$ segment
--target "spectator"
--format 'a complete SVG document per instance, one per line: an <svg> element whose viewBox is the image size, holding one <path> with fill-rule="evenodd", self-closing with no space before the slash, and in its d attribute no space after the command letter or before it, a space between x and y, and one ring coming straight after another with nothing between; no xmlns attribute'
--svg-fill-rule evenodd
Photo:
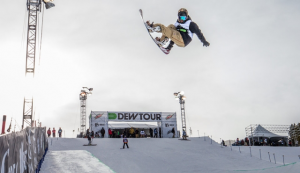
<svg viewBox="0 0 300 173"><path fill-rule="evenodd" d="M157 129L158 128L155 128L154 131L154 138L157 138L157 132L158 134Z"/></svg>
<svg viewBox="0 0 300 173"><path fill-rule="evenodd" d="M227 147L227 144L226 146L224 140L222 140L222 145L226 147Z"/></svg>
<svg viewBox="0 0 300 173"><path fill-rule="evenodd" d="M268 143L266 137L264 140L264 144L266 147L267 143Z"/></svg>
<svg viewBox="0 0 300 173"><path fill-rule="evenodd" d="M182 137L183 135L183 140L186 140L187 139L186 136L187 138L185 130L183 130L183 134Z"/></svg>
<svg viewBox="0 0 300 173"><path fill-rule="evenodd" d="M292 146L292 144L291 140L289 140L289 144L287 145Z"/></svg>
<svg viewBox="0 0 300 173"><path fill-rule="evenodd" d="M112 137L115 138L115 130L112 130Z"/></svg>
<svg viewBox="0 0 300 173"><path fill-rule="evenodd" d="M175 130L173 126L172 130L173 136L172 138L175 138Z"/></svg>
<svg viewBox="0 0 300 173"><path fill-rule="evenodd" d="M101 132L100 130L101 134L101 137L104 138L105 130L102 126Z"/></svg>
<svg viewBox="0 0 300 173"><path fill-rule="evenodd" d="M152 139L153 135L153 131L151 127L149 131L150 131L150 136Z"/></svg>
<svg viewBox="0 0 300 173"><path fill-rule="evenodd" d="M91 134L91 138L94 138L94 131L92 131Z"/></svg>
<svg viewBox="0 0 300 173"><path fill-rule="evenodd" d="M236 143L238 147L240 144L239 138L237 138Z"/></svg>
<svg viewBox="0 0 300 173"><path fill-rule="evenodd" d="M132 126L129 131L129 135L130 133L129 137L133 137L134 135L134 130Z"/></svg>
<svg viewBox="0 0 300 173"><path fill-rule="evenodd" d="M159 128L159 138L161 138L161 128Z"/></svg>
<svg viewBox="0 0 300 173"><path fill-rule="evenodd" d="M143 129L140 131L141 138L145 137L145 133Z"/></svg>
<svg viewBox="0 0 300 173"><path fill-rule="evenodd" d="M56 131L54 127L52 131L52 136L55 137Z"/></svg>
<svg viewBox="0 0 300 173"><path fill-rule="evenodd" d="M108 130L109 137L112 138L112 132L110 128Z"/></svg>
<svg viewBox="0 0 300 173"><path fill-rule="evenodd" d="M95 133L95 138L99 138L100 137L98 132Z"/></svg>
<svg viewBox="0 0 300 173"><path fill-rule="evenodd" d="M248 147L249 145L249 140L246 136L245 141L246 145L247 144Z"/></svg>
<svg viewBox="0 0 300 173"><path fill-rule="evenodd" d="M136 138L139 138L139 130L137 128L135 131Z"/></svg>
<svg viewBox="0 0 300 173"><path fill-rule="evenodd" d="M51 129L49 128L47 132L49 138L51 135Z"/></svg>
<svg viewBox="0 0 300 173"><path fill-rule="evenodd" d="M58 131L59 135L60 139L61 137L62 131L61 126Z"/></svg>
<svg viewBox="0 0 300 173"><path fill-rule="evenodd" d="M298 144L298 140L295 140L295 145L297 148Z"/></svg>
<svg viewBox="0 0 300 173"><path fill-rule="evenodd" d="M128 148L129 148L128 143L128 138L127 140L126 136L124 136L123 141L123 149L125 149L125 144L127 147Z"/></svg>
<svg viewBox="0 0 300 173"><path fill-rule="evenodd" d="M240 143L243 147L244 145L244 140L242 139Z"/></svg>

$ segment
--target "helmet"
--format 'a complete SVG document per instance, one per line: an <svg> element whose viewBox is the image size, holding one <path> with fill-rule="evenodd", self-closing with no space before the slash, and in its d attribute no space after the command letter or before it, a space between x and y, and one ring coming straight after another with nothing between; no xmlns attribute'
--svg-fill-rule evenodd
<svg viewBox="0 0 300 173"><path fill-rule="evenodd" d="M187 9L183 8L181 8L180 10L179 8L178 15L179 20L186 20L188 17L188 13Z"/></svg>

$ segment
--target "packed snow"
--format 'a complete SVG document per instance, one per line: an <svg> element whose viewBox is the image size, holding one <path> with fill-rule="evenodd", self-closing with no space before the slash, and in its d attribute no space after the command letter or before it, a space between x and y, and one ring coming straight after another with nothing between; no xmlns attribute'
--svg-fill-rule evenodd
<svg viewBox="0 0 300 173"><path fill-rule="evenodd" d="M270 147L266 146L256 147L251 147L251 155L249 146L244 146L222 147L217 143L208 138L189 138L190 141L177 140L179 138L129 138L129 149L119 149L123 147L122 139L118 138L94 138L92 143L97 144L97 146L82 146L88 143L87 139L75 138L49 138L49 150L42 165L41 173L52 172L70 172L75 173L90 172L101 172L134 173L141 172L146 173L161 172L165 173L184 172L200 172L207 173L251 171L252 172L265 172L280 173L284 171L293 172L299 172L300 168L299 158L300 152L300 148L296 147ZM271 163L269 158L268 151L270 153ZM282 159L284 154L284 165ZM276 161L275 165L274 154Z"/></svg>

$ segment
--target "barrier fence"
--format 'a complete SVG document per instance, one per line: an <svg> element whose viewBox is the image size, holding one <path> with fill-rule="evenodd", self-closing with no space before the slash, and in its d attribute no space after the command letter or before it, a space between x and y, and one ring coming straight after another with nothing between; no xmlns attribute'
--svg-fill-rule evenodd
<svg viewBox="0 0 300 173"><path fill-rule="evenodd" d="M48 140L46 136L46 127L28 127L20 132L14 132L4 136L0 136L0 173L19 173L28 172L30 173L37 172L44 157L45 152L48 148Z"/></svg>

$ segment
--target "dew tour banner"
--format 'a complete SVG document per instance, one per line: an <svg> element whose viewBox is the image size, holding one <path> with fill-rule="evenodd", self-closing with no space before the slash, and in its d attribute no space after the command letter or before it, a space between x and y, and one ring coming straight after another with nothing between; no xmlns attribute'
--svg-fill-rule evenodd
<svg viewBox="0 0 300 173"><path fill-rule="evenodd" d="M176 112L127 112L99 111L91 111L89 119L90 126L92 130L96 133L97 131L99 134L101 129L104 128L105 132L105 137L108 137L108 122L157 122L161 125L162 135L164 137L168 138L173 136L173 134L169 132L174 128L176 134L177 130Z"/></svg>
<svg viewBox="0 0 300 173"><path fill-rule="evenodd" d="M22 173L27 172L31 173L35 172L39 162L43 157L45 150L48 146L48 141L46 135L46 128L40 127L29 127L19 132L14 132L4 136L0 136L0 173Z"/></svg>

